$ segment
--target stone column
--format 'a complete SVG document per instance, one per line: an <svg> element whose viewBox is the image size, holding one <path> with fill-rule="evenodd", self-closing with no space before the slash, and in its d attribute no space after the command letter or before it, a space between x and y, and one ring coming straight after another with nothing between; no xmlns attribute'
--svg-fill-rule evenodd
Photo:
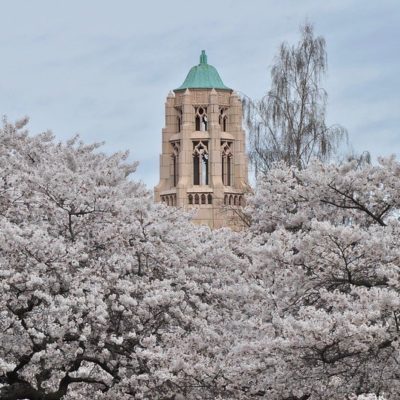
<svg viewBox="0 0 400 400"><path fill-rule="evenodd" d="M160 180L159 184L155 188L155 201L160 201L160 192L164 190L168 189L172 186L171 177L172 153L171 149L171 145L169 141L171 137L176 131L176 127L177 113L174 106L175 100L175 96L173 92L170 92L167 97L165 104L165 126L162 130L162 151L160 157Z"/></svg>
<svg viewBox="0 0 400 400"><path fill-rule="evenodd" d="M180 179L177 188L177 205L184 208L187 204L187 188L192 186L193 182L192 181L193 158L192 153L193 151L192 146L192 142L190 138L191 133L194 131L194 109L192 103L192 95L187 88L183 96L182 107L182 120L181 143L179 159L179 173Z"/></svg>
<svg viewBox="0 0 400 400"><path fill-rule="evenodd" d="M234 181L233 186L237 189L242 189L246 186L248 177L247 176L247 159L245 147L245 134L242 125L242 104L238 95L233 92L230 97L229 122L230 134L231 132L235 139L234 144L234 154L233 158L234 166Z"/></svg>
<svg viewBox="0 0 400 400"><path fill-rule="evenodd" d="M210 226L214 228L221 226L221 215L220 208L223 204L223 192L224 188L222 178L221 149L220 151L221 143L221 128L219 124L219 109L218 94L215 89L212 89L209 96L209 137L210 177L210 185L213 190L213 196L212 219Z"/></svg>

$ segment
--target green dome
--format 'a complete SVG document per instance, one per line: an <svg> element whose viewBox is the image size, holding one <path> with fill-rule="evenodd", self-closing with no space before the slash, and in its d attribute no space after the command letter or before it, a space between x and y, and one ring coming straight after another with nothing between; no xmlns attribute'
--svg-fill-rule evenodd
<svg viewBox="0 0 400 400"><path fill-rule="evenodd" d="M174 91L189 89L213 89L232 90L224 85L215 67L212 66L207 63L207 57L203 49L200 58L200 64L195 66L191 68L185 80L181 86Z"/></svg>

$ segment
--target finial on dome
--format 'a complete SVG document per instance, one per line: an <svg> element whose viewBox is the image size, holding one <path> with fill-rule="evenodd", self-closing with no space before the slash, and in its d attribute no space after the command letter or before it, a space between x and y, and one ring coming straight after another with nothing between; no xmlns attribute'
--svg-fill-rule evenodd
<svg viewBox="0 0 400 400"><path fill-rule="evenodd" d="M200 64L207 64L207 54L206 56L205 50L202 50L200 57Z"/></svg>

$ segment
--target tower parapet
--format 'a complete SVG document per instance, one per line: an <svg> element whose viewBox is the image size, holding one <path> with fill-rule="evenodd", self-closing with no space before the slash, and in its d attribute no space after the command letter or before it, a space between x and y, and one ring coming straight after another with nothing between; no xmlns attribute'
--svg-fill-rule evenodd
<svg viewBox="0 0 400 400"><path fill-rule="evenodd" d="M238 95L231 89L225 86L216 69L207 63L207 57L203 49L199 64L191 68L183 84L168 95L165 104L165 126L162 131L162 153L160 157L160 182L155 188L155 201L187 209L196 208L194 222L209 225L212 229L225 226L240 227L240 222L235 211L244 205L244 193L248 186L247 175L247 158L245 148L245 133L242 127L242 104Z"/></svg>

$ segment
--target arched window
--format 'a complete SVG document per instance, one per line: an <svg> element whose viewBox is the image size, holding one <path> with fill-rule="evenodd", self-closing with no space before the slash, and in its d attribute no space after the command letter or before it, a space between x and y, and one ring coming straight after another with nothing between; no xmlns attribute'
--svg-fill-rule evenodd
<svg viewBox="0 0 400 400"><path fill-rule="evenodd" d="M227 130L228 117L227 114L227 108L225 108L221 107L220 110L219 120L220 128L222 132L226 132Z"/></svg>
<svg viewBox="0 0 400 400"><path fill-rule="evenodd" d="M207 107L201 107L203 106L199 107L195 107L195 130L198 131L207 131L208 129L208 124Z"/></svg>
<svg viewBox="0 0 400 400"><path fill-rule="evenodd" d="M197 194L196 193L194 197L195 199L195 204L199 204L199 195Z"/></svg>
<svg viewBox="0 0 400 400"><path fill-rule="evenodd" d="M207 195L203 194L201 196L201 204L206 204L206 196Z"/></svg>
<svg viewBox="0 0 400 400"><path fill-rule="evenodd" d="M177 186L179 179L179 160L180 142L178 141L176 142L171 143L172 147L172 183L174 187Z"/></svg>
<svg viewBox="0 0 400 400"><path fill-rule="evenodd" d="M233 155L232 148L232 142L223 141L222 143L221 141L221 154L222 160L221 158L222 166L222 180L224 185L227 186L231 186L232 182L232 159Z"/></svg>
<svg viewBox="0 0 400 400"><path fill-rule="evenodd" d="M212 195L210 194L208 194L208 204L212 204Z"/></svg>
<svg viewBox="0 0 400 400"><path fill-rule="evenodd" d="M188 198L188 202L189 204L193 204L193 195L191 194L189 194Z"/></svg>
<svg viewBox="0 0 400 400"><path fill-rule="evenodd" d="M208 177L209 173L208 169L208 162L209 158L208 151L208 141L194 141L193 144L193 185L208 185Z"/></svg>

